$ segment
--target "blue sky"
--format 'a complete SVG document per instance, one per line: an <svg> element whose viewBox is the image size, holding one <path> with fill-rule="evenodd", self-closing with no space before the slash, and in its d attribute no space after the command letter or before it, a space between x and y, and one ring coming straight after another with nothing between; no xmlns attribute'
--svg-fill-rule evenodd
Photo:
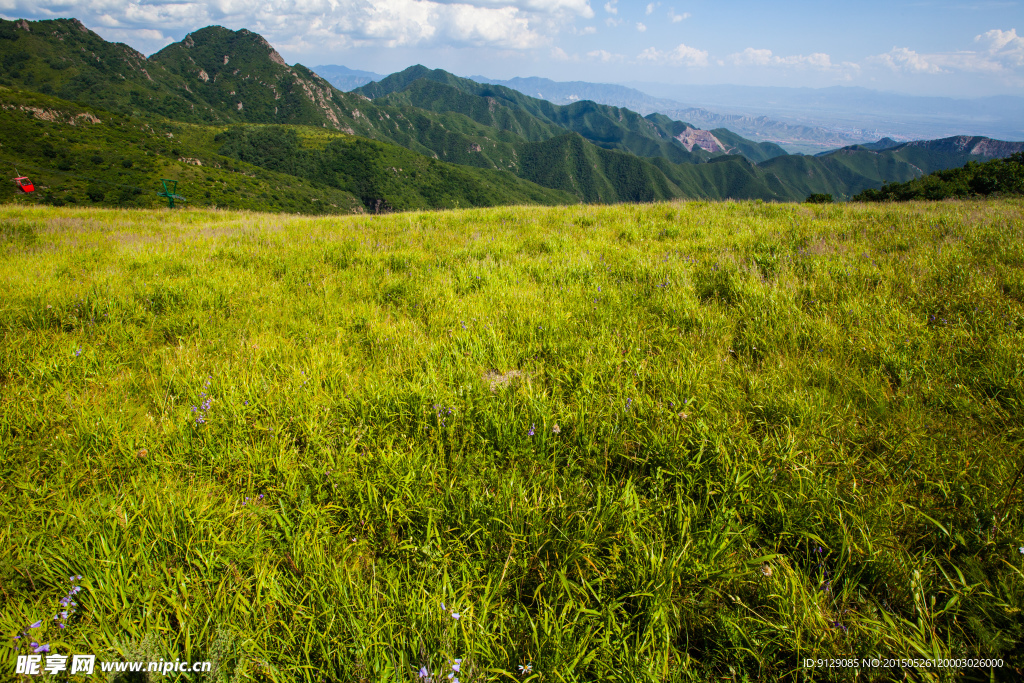
<svg viewBox="0 0 1024 683"><path fill-rule="evenodd" d="M531 76L599 82L654 81L677 84L729 84L821 87L845 84L915 94L962 96L1024 93L1024 2L995 0L976 2L835 2L830 0L770 2L582 0L327 0L209 0L0 0L0 12L4 17L33 19L75 16L106 39L125 42L147 54L209 23L254 30L266 36L290 63L339 64L386 74L416 63L465 75L479 74L496 78Z"/></svg>

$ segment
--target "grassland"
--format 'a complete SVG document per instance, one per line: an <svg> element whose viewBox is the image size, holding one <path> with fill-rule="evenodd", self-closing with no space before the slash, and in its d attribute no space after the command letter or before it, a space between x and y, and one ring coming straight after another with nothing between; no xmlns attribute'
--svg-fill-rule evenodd
<svg viewBox="0 0 1024 683"><path fill-rule="evenodd" d="M305 217L234 212L0 206L0 548L0 631L9 639L24 631L59 653L95 652L100 658L216 660L218 681L413 681L422 666L441 682L460 658L462 681L1015 680L1024 671L1024 514L1021 503L1024 324L1024 202L992 200L891 205L776 205L732 202L490 209L348 217ZM805 670L803 657L1003 658L1000 669ZM51 621L71 575L83 575L77 608L61 630ZM15 650L7 647L0 665L13 672Z"/></svg>

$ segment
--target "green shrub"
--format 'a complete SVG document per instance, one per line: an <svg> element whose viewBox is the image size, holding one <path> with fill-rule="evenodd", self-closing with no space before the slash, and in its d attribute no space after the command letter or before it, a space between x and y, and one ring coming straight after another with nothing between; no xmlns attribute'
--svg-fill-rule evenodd
<svg viewBox="0 0 1024 683"><path fill-rule="evenodd" d="M104 200L106 193L105 188L95 184L90 184L86 190L86 195L93 203L99 203Z"/></svg>
<svg viewBox="0 0 1024 683"><path fill-rule="evenodd" d="M936 201L950 198L981 197L996 195L1014 196L1024 194L1024 152L1017 152L1006 158L999 158L984 162L970 161L961 168L939 171L905 183L887 183L880 189L868 189L853 197L853 201L905 201L923 199Z"/></svg>

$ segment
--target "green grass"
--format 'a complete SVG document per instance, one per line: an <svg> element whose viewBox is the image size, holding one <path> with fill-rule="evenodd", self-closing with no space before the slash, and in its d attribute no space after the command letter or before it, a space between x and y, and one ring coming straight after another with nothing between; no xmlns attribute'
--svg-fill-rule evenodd
<svg viewBox="0 0 1024 683"><path fill-rule="evenodd" d="M1024 202L996 200L890 205L775 205L731 202L473 210L334 218L221 212L0 206L0 548L0 631L9 638L56 613L70 575L82 574L79 607L62 631L49 622L31 634L61 653L219 661L217 680L412 681L421 665L444 681L450 659L462 658L462 681L524 680L517 667L532 663L532 681L854 680L855 670L803 670L803 657L1004 658L1002 669L861 670L858 680L1013 680L1024 668L1024 520L1021 482L1024 327ZM1 666L13 672L15 652L7 647Z"/></svg>

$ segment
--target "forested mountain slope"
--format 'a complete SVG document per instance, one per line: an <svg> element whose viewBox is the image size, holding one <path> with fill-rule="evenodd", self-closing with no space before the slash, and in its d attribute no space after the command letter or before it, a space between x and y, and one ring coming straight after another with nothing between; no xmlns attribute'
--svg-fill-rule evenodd
<svg viewBox="0 0 1024 683"><path fill-rule="evenodd" d="M196 31L147 58L127 46L107 42L72 18L34 22L0 20L0 82L10 85L5 106L44 117L25 108L26 90L59 98L48 106L60 109L91 107L125 117L137 129L164 125L169 120L201 127L188 128L192 148L179 142L164 152L177 159L234 159L328 190L349 193L351 207L367 210L476 205L513 202L613 202L697 198L801 201L812 193L828 193L841 200L888 182L903 182L986 155L1007 155L1021 145L978 138L848 147L815 157L791 156L771 143L755 143L725 129L703 130L659 114L644 116L628 109L581 101L562 106L501 86L461 78L417 65L346 94L300 64L290 65L258 34L212 26ZM32 142L3 150L14 164L58 179L71 161L38 155ZM64 130L69 150L106 146L107 156L119 157L127 142L117 135L88 137ZM297 125L325 131L313 149L309 130L287 133L280 127ZM15 116L4 124L18 135L33 136ZM271 142L293 157L276 157L258 147ZM68 198L82 195L77 180L68 179ZM451 183L450 192L438 189L437 183ZM260 199L259 206L282 206ZM114 181L98 177L93 185Z"/></svg>

